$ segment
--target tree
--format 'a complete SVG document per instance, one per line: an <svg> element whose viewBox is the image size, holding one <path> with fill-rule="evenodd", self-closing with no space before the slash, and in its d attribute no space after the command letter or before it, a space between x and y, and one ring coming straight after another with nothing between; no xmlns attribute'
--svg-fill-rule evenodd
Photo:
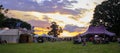
<svg viewBox="0 0 120 53"><path fill-rule="evenodd" d="M2 26L2 22L8 17L5 17L3 13L7 13L8 11L8 9L6 9L2 6L4 5L0 5L0 27L4 27Z"/></svg>
<svg viewBox="0 0 120 53"><path fill-rule="evenodd" d="M18 19L12 18L10 18L6 16L3 15L6 13L8 13L9 10L4 8L3 5L0 5L0 28L6 27L11 28L16 28L17 23L21 22L20 28L21 27L22 28L31 29L31 25L26 22L23 21Z"/></svg>
<svg viewBox="0 0 120 53"><path fill-rule="evenodd" d="M91 25L98 26L98 25L102 25L106 26L107 30L111 31L112 32L116 33L116 35L120 35L120 0L110 0L106 1L102 2L103 3L97 6L96 7L94 11L94 16L92 22L91 20Z"/></svg>
<svg viewBox="0 0 120 53"><path fill-rule="evenodd" d="M52 22L52 25L50 27L53 29L47 33L49 34L47 35L53 35L54 37L58 37L58 35L61 35L59 34L63 32L61 27L58 26L56 22Z"/></svg>
<svg viewBox="0 0 120 53"><path fill-rule="evenodd" d="M12 29L20 27L22 28L31 29L31 25L26 22L22 21L19 19L12 18L8 18L6 19L2 22L2 26L10 28L14 28ZM20 26L15 26L19 23L21 23Z"/></svg>

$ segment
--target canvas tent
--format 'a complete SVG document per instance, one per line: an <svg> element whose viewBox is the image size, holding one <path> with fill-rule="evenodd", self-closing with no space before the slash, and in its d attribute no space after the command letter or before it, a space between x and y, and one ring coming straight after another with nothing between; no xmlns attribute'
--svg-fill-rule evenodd
<svg viewBox="0 0 120 53"><path fill-rule="evenodd" d="M115 33L110 32L106 30L106 28L102 25L100 26L89 26L88 30L79 36L84 36L88 34L93 34L91 35L100 34L104 34L110 36L115 36Z"/></svg>
<svg viewBox="0 0 120 53"><path fill-rule="evenodd" d="M33 42L33 36L32 36L29 34L20 34L19 39L19 43L29 43Z"/></svg>
<svg viewBox="0 0 120 53"><path fill-rule="evenodd" d="M19 38L19 35L18 31L19 33L18 29L3 29L5 30L0 30L0 36L1 40L5 40L9 43L17 43Z"/></svg>
<svg viewBox="0 0 120 53"><path fill-rule="evenodd" d="M32 42L32 36L30 31L29 30L25 30L15 29L1 29L0 32L0 39L2 40L6 40L8 44L9 43L25 43Z"/></svg>

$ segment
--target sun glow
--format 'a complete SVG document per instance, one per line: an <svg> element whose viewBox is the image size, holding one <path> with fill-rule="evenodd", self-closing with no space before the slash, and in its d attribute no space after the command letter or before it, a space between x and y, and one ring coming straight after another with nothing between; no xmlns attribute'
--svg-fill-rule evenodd
<svg viewBox="0 0 120 53"><path fill-rule="evenodd" d="M27 15L29 15L33 16L32 20L34 17L35 16L36 17L35 20L37 19L38 20L46 21L50 23L54 21L58 23L57 24L63 28L67 25L69 24L80 27L84 27L89 26L89 23L92 18L93 15L91 14L94 12L90 11L89 11L83 14L82 15L81 13L82 17L70 15L68 14L62 14L58 12L51 13L47 13L33 12L25 12L21 11ZM34 30L36 31L33 33L37 34L41 34L40 35L44 33L44 35L45 33L46 35L49 30L45 28L37 27L36 26ZM61 34L61 38L63 36L69 35L70 36L74 36L78 34L78 33L82 33L80 32L73 31L75 32L73 32L65 31ZM15 16L19 16L18 15L22 17L19 13L19 11L16 12L19 14L16 15L15 13ZM45 26L48 27L50 26ZM72 17L74 18L71 18ZM75 18L77 19L74 19Z"/></svg>
<svg viewBox="0 0 120 53"><path fill-rule="evenodd" d="M10 14L13 14L13 16L9 15L11 17L15 17L30 23L31 24L37 23L36 24L36 25L40 23L40 24L44 24L42 23L47 24L45 23L49 24L54 21L60 26L63 28L65 28L66 25L70 25L80 27L88 27L89 25L89 23L92 19L94 10L96 6L98 4L102 2L103 1L105 0L67 0L70 1L77 1L76 3L72 3L71 2L72 6L68 7L65 6L61 8L62 10L60 11L64 10L69 10L67 11L71 10L73 12L74 10L74 12L78 11L79 14L76 15L68 14L72 12L67 13L69 12L66 11L65 13L65 11L61 13L59 10L55 9L57 10L52 12L48 12L44 13L46 12L42 12L38 11L40 12L34 11L26 11L12 10L8 11L12 13ZM50 31L50 29L45 28L42 27L49 27L48 25L44 25L46 26L41 27L43 26L36 27L34 28L35 32L33 33L41 35L43 34L47 34L48 31ZM74 31L72 32L63 30L65 31L62 33L61 33L60 37L71 37L76 35L80 33L82 33L86 30L82 30L78 32ZM33 0L33 1L38 3L39 4L43 2L45 0ZM59 3L61 3L65 1L66 0L59 0ZM58 7L57 5L53 8L57 8ZM51 1L53 0L48 0ZM46 8L45 10L47 10ZM30 20L31 22L29 22ZM33 23L31 23L32 21ZM97 1L97 4L96 3ZM49 8L48 9L49 11Z"/></svg>
<svg viewBox="0 0 120 53"><path fill-rule="evenodd" d="M65 31L64 29L63 33L62 33L57 37L73 37L83 32L73 32ZM41 35L43 34L47 34L49 30L50 31L51 30L43 28L37 27L35 27L34 30L37 30L33 33Z"/></svg>
<svg viewBox="0 0 120 53"><path fill-rule="evenodd" d="M74 32L62 31L64 32L60 34L59 37L73 37L77 35L78 34L80 33L78 32Z"/></svg>
<svg viewBox="0 0 120 53"><path fill-rule="evenodd" d="M36 27L34 28L35 32L33 33L41 35L43 34L47 34L49 30L50 29L44 28Z"/></svg>
<svg viewBox="0 0 120 53"><path fill-rule="evenodd" d="M69 17L73 17L73 15L69 15L69 14L61 14L59 12L55 12L55 13L40 13L40 12L29 12L29 14L39 18L39 20L44 20L44 16L46 16L49 20L48 20L49 22L53 22L54 21L57 22L57 24L63 28L65 27L65 25L72 24L72 25L78 26L78 27L86 27L86 26L89 26L89 23L91 21L93 15L92 15L93 14L92 11L87 12L85 14L83 14L83 16L79 18L78 20ZM59 35L59 37L73 37L73 36L76 36L77 34L82 33L83 31L80 32L76 32L76 31L75 32L69 32L69 31L66 31L64 30L64 32L63 33L61 33L61 35ZM44 33L44 34L47 34L47 33L49 30L47 30L45 28L46 32L45 31L40 31L38 29L35 29L37 31L35 32L36 34L41 34L42 35ZM41 28L42 30L45 30ZM38 31L37 30L38 30ZM38 31L39 31L39 32Z"/></svg>

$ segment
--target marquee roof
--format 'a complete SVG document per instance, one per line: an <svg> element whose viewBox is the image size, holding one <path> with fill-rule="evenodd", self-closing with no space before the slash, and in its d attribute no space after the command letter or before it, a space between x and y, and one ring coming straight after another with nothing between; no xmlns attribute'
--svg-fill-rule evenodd
<svg viewBox="0 0 120 53"><path fill-rule="evenodd" d="M102 25L100 26L89 26L88 30L86 32L80 35L83 36L89 34L105 34L111 36L115 36L115 33L110 32L106 30L106 28Z"/></svg>

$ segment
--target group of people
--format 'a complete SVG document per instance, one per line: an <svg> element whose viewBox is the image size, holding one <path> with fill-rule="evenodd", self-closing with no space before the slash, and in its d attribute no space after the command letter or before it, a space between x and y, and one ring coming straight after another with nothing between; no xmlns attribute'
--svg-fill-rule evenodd
<svg viewBox="0 0 120 53"><path fill-rule="evenodd" d="M53 42L58 40L58 38L54 37L44 37L40 36L38 37L33 37L33 42L38 43L43 43L47 41Z"/></svg>
<svg viewBox="0 0 120 53"><path fill-rule="evenodd" d="M100 43L104 44L108 44L109 42L109 38L107 37L99 37L97 34L96 36L95 34L94 39L92 42L95 44L100 44Z"/></svg>
<svg viewBox="0 0 120 53"><path fill-rule="evenodd" d="M73 43L76 44L81 44L81 42L84 47L86 44L87 38L83 37L75 36L77 37L74 37Z"/></svg>
<svg viewBox="0 0 120 53"><path fill-rule="evenodd" d="M76 44L83 44L81 45L85 46L87 41L89 41L93 43L94 44L109 44L110 40L109 37L100 37L97 35L93 36L95 37L88 37L90 38L82 37L78 36L74 37L73 43ZM120 38L117 38L116 42L117 41L120 45Z"/></svg>

